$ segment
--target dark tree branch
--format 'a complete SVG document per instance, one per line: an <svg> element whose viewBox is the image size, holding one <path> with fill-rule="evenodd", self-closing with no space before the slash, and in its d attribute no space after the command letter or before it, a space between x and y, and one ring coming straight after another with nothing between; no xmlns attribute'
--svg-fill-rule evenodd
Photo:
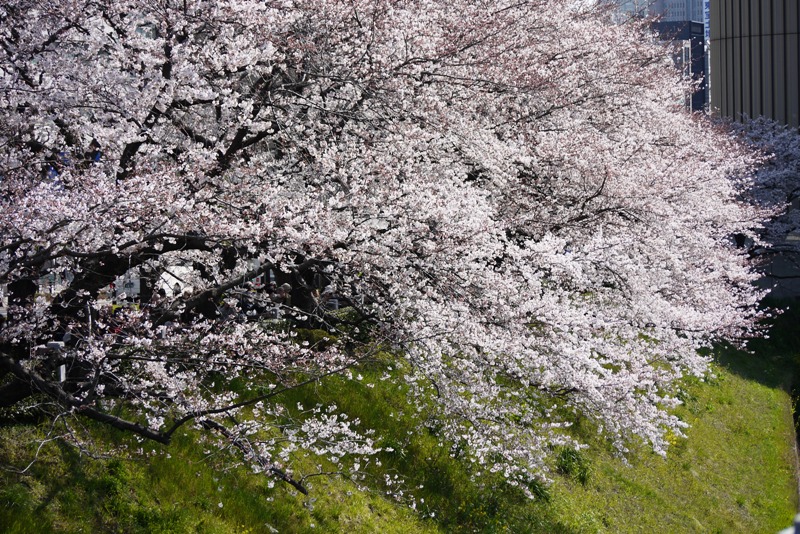
<svg viewBox="0 0 800 534"><path fill-rule="evenodd" d="M145 438L167 445L170 441L170 437L139 424L101 411L76 398L57 385L47 380L34 371L27 369L11 357L5 354L0 354L0 366L9 370L18 380L30 384L31 388L48 396L66 408L73 409L78 413L91 419L121 430L130 431Z"/></svg>
<svg viewBox="0 0 800 534"><path fill-rule="evenodd" d="M277 467L265 458L257 453L248 441L235 435L223 425L213 420L205 419L197 423L201 426L209 430L213 430L221 434L240 450L245 457L249 459L254 459L269 473L277 478L286 482L305 495L308 495L308 490L299 482L295 480L289 475Z"/></svg>
<svg viewBox="0 0 800 534"><path fill-rule="evenodd" d="M0 408L5 408L10 407L31 396L33 393L30 383L25 382L15 379L1 387L0 388ZM11 371L4 369L4 373Z"/></svg>

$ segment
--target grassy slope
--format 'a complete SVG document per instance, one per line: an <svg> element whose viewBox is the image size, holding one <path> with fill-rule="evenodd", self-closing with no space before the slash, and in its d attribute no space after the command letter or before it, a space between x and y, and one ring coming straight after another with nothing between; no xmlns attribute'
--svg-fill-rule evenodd
<svg viewBox="0 0 800 534"><path fill-rule="evenodd" d="M568 520L568 525L577 531L635 532L640 531L685 532L776 532L790 524L797 505L791 403L788 393L725 370L718 370L716 378L705 384L695 384L688 388L689 396L679 414L691 425L687 440L676 441L666 461L642 449L633 457L629 468L604 453L594 457L594 475L585 487L570 481L559 481L554 489L553 505L558 509L557 515ZM737 360L748 357L740 354L733 357Z"/></svg>
<svg viewBox="0 0 800 534"><path fill-rule="evenodd" d="M383 469L405 477L404 487L415 494L421 515L378 492L361 491L354 483L335 477L314 477L309 499L295 493L285 484L270 488L266 480L239 467L222 471L223 458L205 456L190 434L163 451L157 447L148 459L95 461L53 441L42 450L39 460L22 476L0 470L0 530L11 532L388 532L702 532L775 532L790 524L797 505L791 400L786 392L795 363L785 355L800 353L796 340L783 338L758 346L758 357L731 351L722 352L714 379L685 384L680 415L691 424L688 440L676 440L666 461L642 448L631 457L629 466L611 455L601 442L594 442L592 450L577 457L579 468L562 465L563 472L538 501L529 501L494 479L471 483L468 467L437 446L435 432L416 432L412 413L397 386L384 381L372 389L332 380L313 391L297 393L297 400L335 402L363 419L365 426L383 429L384 443L399 451L382 457L383 467L366 473L376 478ZM0 465L22 465L25 452L19 445L41 434L41 430L5 430L0 433ZM108 442L135 448L142 446L123 437L105 434ZM301 465L311 467L316 460L300 458ZM366 378L377 376L378 370L364 369ZM578 481L580 471L589 476L585 483Z"/></svg>

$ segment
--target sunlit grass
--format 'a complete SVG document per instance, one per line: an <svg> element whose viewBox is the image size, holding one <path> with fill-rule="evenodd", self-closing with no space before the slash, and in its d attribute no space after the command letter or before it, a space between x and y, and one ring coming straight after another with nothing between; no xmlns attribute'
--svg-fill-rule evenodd
<svg viewBox="0 0 800 534"><path fill-rule="evenodd" d="M153 446L105 429L94 429L111 446L145 447L146 455L122 460L94 460L59 442L51 442L40 452L40 459L23 476L0 470L0 523L4 532L201 532L216 533L273 532L386 533L443 532L775 532L789 525L797 507L792 404L789 393L800 347L788 316L789 327L755 346L756 355L721 349L711 379L686 381L680 396L685 402L676 413L690 424L688 439L674 439L666 460L635 444L627 463L616 457L600 438L591 437L588 451L554 450L553 485L536 489L540 498L532 501L505 485L499 476L475 479L470 467L442 441L436 430L418 424L426 416L409 403L402 382L383 379L391 359L387 354L357 370L364 378L356 383L336 377L287 393L287 404L334 404L361 422L360 429L375 428L379 446L392 449L360 469L366 478L353 481L339 475L306 478L309 497L236 464L236 453L209 453L191 429L178 434L170 447ZM0 464L22 466L31 449L23 445L42 435L42 429L0 429ZM318 464L335 471L316 456L295 455L297 477L316 472ZM581 422L576 426L582 437L593 436L591 423ZM392 476L392 485L384 483L384 472Z"/></svg>
<svg viewBox="0 0 800 534"><path fill-rule="evenodd" d="M706 384L696 383L688 386L689 398L678 413L692 425L687 432L688 439L675 441L666 460L643 449L630 456L630 468L608 454L594 452L592 460L594 470L589 484L583 485L568 479L559 479L553 489L553 503L562 522L577 532L633 532L659 529L666 532L776 532L790 524L797 505L793 442L794 438L790 396L784 391L767 386L720 368L715 379Z"/></svg>

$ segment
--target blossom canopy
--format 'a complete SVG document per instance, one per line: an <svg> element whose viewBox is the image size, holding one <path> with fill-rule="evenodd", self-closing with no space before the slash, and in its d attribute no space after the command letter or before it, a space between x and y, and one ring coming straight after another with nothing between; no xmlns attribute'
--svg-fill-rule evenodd
<svg viewBox="0 0 800 534"><path fill-rule="evenodd" d="M732 135L683 110L687 86L677 78L667 50L634 21L614 26L601 4L563 0L368 0L6 0L0 8L0 283L9 289L8 315L0 331L0 405L58 417L88 417L166 444L178 428L190 423L218 437L220 448L234 443L257 468L286 479L292 450L302 447L335 456L374 454L380 447L354 422L326 407L287 422L281 392L327 374L344 372L379 351L393 354L412 403L429 411L443 440L464 445L479 471L500 471L515 485L546 476L552 447L576 442L568 427L577 415L591 419L622 452L631 439L642 439L663 453L668 432L679 434L684 424L670 413L677 379L704 373L709 359L697 351L718 339L748 335L757 319L754 274L729 236L750 231L764 214L738 201L751 160ZM111 309L108 286L131 278L142 281L142 305ZM284 293L242 287L243 282L271 276ZM59 338L65 345L54 350L37 348Z"/></svg>

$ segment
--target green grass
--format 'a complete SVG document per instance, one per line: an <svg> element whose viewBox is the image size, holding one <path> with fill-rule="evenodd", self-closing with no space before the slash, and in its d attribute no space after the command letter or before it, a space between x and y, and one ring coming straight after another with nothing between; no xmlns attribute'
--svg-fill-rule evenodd
<svg viewBox="0 0 800 534"><path fill-rule="evenodd" d="M756 344L756 355L721 349L712 379L687 381L681 394L684 404L676 413L691 425L687 439L675 440L666 460L635 444L628 463L616 458L602 441L592 441L590 450L554 450L554 484L535 488L540 498L532 501L503 483L499 477L474 480L468 464L452 457L449 448L440 448L436 429L418 431L418 414L396 382L379 380L386 362L374 362L359 370L366 378L358 385L335 377L290 395L289 403L336 403L343 410L361 419L363 428L378 428L382 445L395 450L381 455L382 466L366 466L363 486L337 476L309 478L310 496L304 497L285 484L273 483L241 466L227 467L236 456L207 455L190 430L165 449L103 429L94 430L109 446L146 447L148 454L127 459L93 459L58 441L48 443L25 475L0 470L0 531L16 533L69 532L201 532L208 533L313 532L344 533L502 532L585 533L598 532L776 532L790 524L798 504L791 391L800 348L794 326L798 315L785 316L783 328L770 340ZM34 428L0 428L0 466L22 466L44 429ZM298 471L311 472L319 459L298 455ZM398 474L398 486L384 486L382 472ZM414 496L416 510L409 508L409 494Z"/></svg>
<svg viewBox="0 0 800 534"><path fill-rule="evenodd" d="M673 532L776 532L790 525L797 506L795 435L790 390L797 379L800 333L796 327L800 314L793 311L780 318L771 338L753 343L753 354L722 348L712 369L714 376L704 381L687 381L681 396L685 403L676 413L691 425L687 432L688 439L675 440L666 460L642 448L634 451L628 467L598 446L591 453L592 472L587 485L566 477L558 479L552 489L552 508L564 532L631 532L650 531Z"/></svg>
<svg viewBox="0 0 800 534"><path fill-rule="evenodd" d="M3 475L0 493L0 524L3 532L35 533L52 532L118 532L122 533L169 532L239 533L284 532L429 532L433 530L408 507L398 506L377 494L359 491L352 483L335 478L317 478L309 485L310 497L302 496L286 485L272 484L265 477L254 475L243 467L223 468L225 458L204 455L202 449L190 440L191 434L169 447L169 455L158 447L149 458L137 460L95 460L79 456L69 447L55 447L24 476Z"/></svg>
<svg viewBox="0 0 800 534"><path fill-rule="evenodd" d="M797 506L791 401L787 393L745 378L725 368L718 368L716 378L705 384L696 383L686 388L689 397L679 413L691 426L686 440L675 441L666 460L642 449L632 456L629 468L608 454L596 453L592 459L594 471L589 483L584 485L565 479L559 479L553 488L553 504L567 532L630 532L645 531L682 532L776 532L789 525ZM738 354L727 359L744 357Z"/></svg>

